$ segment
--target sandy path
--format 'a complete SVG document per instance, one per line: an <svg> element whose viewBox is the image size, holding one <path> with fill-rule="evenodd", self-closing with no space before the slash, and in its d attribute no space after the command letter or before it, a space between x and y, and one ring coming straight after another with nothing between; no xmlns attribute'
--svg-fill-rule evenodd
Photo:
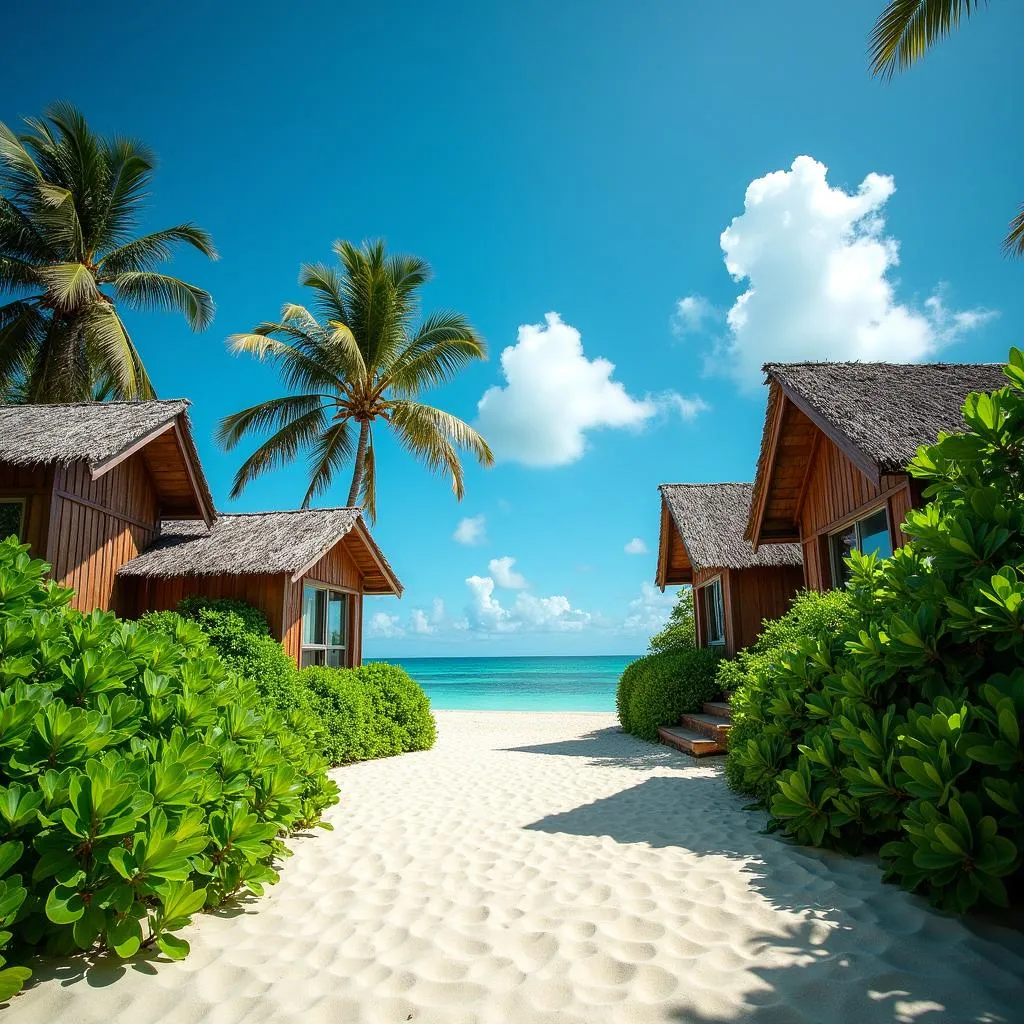
<svg viewBox="0 0 1024 1024"><path fill-rule="evenodd" d="M57 966L4 1013L21 1024L301 1021L305 1024L512 1022L711 1022L1024 1021L1024 934L991 924L965 924L929 911L923 902L882 883L875 864L799 849L758 833L763 816L745 812L726 786L718 768L620 734L611 715L441 712L439 744L429 752L340 769L343 802L331 812L336 831L297 841L280 883L267 898L221 915L203 917L188 931L194 952L186 962Z"/></svg>

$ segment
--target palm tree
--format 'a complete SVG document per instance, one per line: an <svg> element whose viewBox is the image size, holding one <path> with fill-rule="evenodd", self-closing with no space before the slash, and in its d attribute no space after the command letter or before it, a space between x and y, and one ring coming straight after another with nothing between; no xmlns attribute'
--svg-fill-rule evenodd
<svg viewBox="0 0 1024 1024"><path fill-rule="evenodd" d="M138 237L133 234L152 175L155 158L141 144L124 138L101 138L90 130L83 116L70 105L59 103L49 107L43 119L25 119L29 131L19 135L0 122L0 291L12 299L0 307L0 398L35 402L88 400L98 393L124 399L153 397L153 386L117 310L119 304L129 308L158 308L182 312L193 330L203 330L212 321L214 305L208 292L157 270L178 243L188 244L214 260L217 256L209 234L189 222Z"/></svg>
<svg viewBox="0 0 1024 1024"><path fill-rule="evenodd" d="M273 468L291 462L305 449L310 455L310 476L302 507L329 488L337 471L351 462L352 474L347 504L363 506L372 522L376 515L376 468L372 425L379 421L391 429L402 447L433 472L449 476L458 500L464 496L463 470L456 449L468 450L486 467L493 463L492 451L480 434L458 417L415 400L425 388L446 382L472 361L486 357L486 345L463 315L447 311L430 314L417 324L418 291L431 275L427 262L410 255L386 255L383 241L358 246L341 240L333 246L342 266L303 265L299 282L313 291L313 312L301 305L286 304L279 322L259 324L252 332L231 336L229 348L274 361L291 394L247 408L223 419L217 435L222 446L232 450L249 432L273 432L239 468L230 496L237 497L251 480Z"/></svg>
<svg viewBox="0 0 1024 1024"><path fill-rule="evenodd" d="M898 71L905 70L922 58L933 44L951 34L952 30L959 27L961 19L967 19L981 8L988 6L988 0L892 0L879 17L872 31L870 43L870 62L872 74L889 79ZM1003 242L1004 253L1013 256L1024 256L1024 204L1017 215L1011 220L1009 230Z"/></svg>

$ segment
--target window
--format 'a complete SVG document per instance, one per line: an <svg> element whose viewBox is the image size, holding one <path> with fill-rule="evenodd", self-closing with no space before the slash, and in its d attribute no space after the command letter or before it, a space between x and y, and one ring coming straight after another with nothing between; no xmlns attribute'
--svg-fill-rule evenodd
<svg viewBox="0 0 1024 1024"><path fill-rule="evenodd" d="M882 507L864 518L835 533L830 536L830 550L832 578L836 586L843 586L848 580L851 573L845 561L851 551L856 550L864 554L876 554L881 558L888 558L892 553L892 548L887 507Z"/></svg>
<svg viewBox="0 0 1024 1024"><path fill-rule="evenodd" d="M723 645L725 641L724 622L724 611L721 578L716 579L700 588L700 599L702 623L702 634L706 645L711 646Z"/></svg>
<svg viewBox="0 0 1024 1024"><path fill-rule="evenodd" d="M342 667L345 663L345 653L347 645L347 597L344 593L318 584L306 583L303 590L302 611L302 645L301 666L324 665L330 667Z"/></svg>
<svg viewBox="0 0 1024 1024"><path fill-rule="evenodd" d="M24 499L6 499L0 500L0 540L4 540L13 535L21 539L23 531L23 526L25 503Z"/></svg>

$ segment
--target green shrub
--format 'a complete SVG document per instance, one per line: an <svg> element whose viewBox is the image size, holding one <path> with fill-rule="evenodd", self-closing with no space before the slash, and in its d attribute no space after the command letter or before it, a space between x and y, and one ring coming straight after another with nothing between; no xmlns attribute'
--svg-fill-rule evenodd
<svg viewBox="0 0 1024 1024"><path fill-rule="evenodd" d="M620 722L624 730L645 739L657 740L657 727L677 723L681 714L699 711L703 703L714 698L720 692L715 676L719 656L712 649L694 649L647 655L629 664L620 679L617 696Z"/></svg>
<svg viewBox="0 0 1024 1024"><path fill-rule="evenodd" d="M649 653L662 653L690 649L696 647L696 638L693 595L692 587L686 586L679 589L676 602L664 627L649 640Z"/></svg>
<svg viewBox="0 0 1024 1024"><path fill-rule="evenodd" d="M283 841L289 831L317 824L323 810L337 801L337 791L315 746L316 722L295 712L289 722L273 710L264 710L254 687L226 668L197 627L175 616L147 625L120 621L110 613L81 614L68 607L72 592L43 581L47 566L13 540L0 543L0 816L3 820L0 853L0 944L6 957L22 961L40 947L57 955L99 947L126 958L151 945L176 960L188 953L188 943L175 935L198 909L214 906L245 889L258 895L277 878L274 862L288 852ZM13 995L28 975L24 967L0 969L0 999Z"/></svg>
<svg viewBox="0 0 1024 1024"><path fill-rule="evenodd" d="M941 436L936 445L920 449L909 471L927 484L928 506L908 513L904 528L912 541L885 561L853 554L850 596L861 622L855 636L840 647L827 641L804 644L785 669L784 696L769 711L798 744L795 764L782 763L770 802L772 824L800 841L856 850L867 842L880 846L887 878L924 893L936 904L961 913L980 901L1002 905L1008 902L1007 880L1021 881L1024 844L1024 575L1024 354L1014 349L1006 373L1011 385L990 395L970 394L963 408L968 434Z"/></svg>
<svg viewBox="0 0 1024 1024"><path fill-rule="evenodd" d="M205 612L215 613L208 620L215 621L220 614L231 614L241 619L246 632L258 635L271 636L266 614L246 601L228 598L211 598L200 595L190 595L180 601L177 608L178 613L191 620L203 621Z"/></svg>
<svg viewBox="0 0 1024 1024"><path fill-rule="evenodd" d="M430 749L436 739L436 728L427 697L420 686L400 667L383 663L373 663L352 669L309 667L299 672L299 680L309 693L314 714L324 723L330 735L326 750L333 763L389 756L410 751Z"/></svg>
<svg viewBox="0 0 1024 1024"><path fill-rule="evenodd" d="M803 661L798 660L796 672L791 668L800 651L816 646L819 640L827 643L834 654L842 651L845 639L853 636L852 627L859 617L846 590L834 590L826 593L804 592L797 595L788 611L777 620L766 621L756 642L733 659L720 661L717 678L721 691L730 694L733 725L729 735L729 751L725 767L727 780L734 789L766 800L774 791L775 781L782 768L794 764L798 753L796 746L809 722L801 710L809 679ZM775 712L775 708L786 708L784 713Z"/></svg>

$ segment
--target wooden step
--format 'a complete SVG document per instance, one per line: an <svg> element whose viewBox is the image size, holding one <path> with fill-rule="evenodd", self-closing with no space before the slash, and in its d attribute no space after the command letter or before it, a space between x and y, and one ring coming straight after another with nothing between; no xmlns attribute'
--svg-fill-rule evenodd
<svg viewBox="0 0 1024 1024"><path fill-rule="evenodd" d="M705 735L721 746L726 748L728 732L732 727L731 722L716 715L695 713L696 714L685 714L680 717L680 725L684 728Z"/></svg>
<svg viewBox="0 0 1024 1024"><path fill-rule="evenodd" d="M704 702L703 709L704 714L713 716L731 721L731 710L729 702Z"/></svg>
<svg viewBox="0 0 1024 1024"><path fill-rule="evenodd" d="M677 726L661 726L658 731L661 742L694 757L701 757L713 755L723 754L727 751L712 739L700 733Z"/></svg>

